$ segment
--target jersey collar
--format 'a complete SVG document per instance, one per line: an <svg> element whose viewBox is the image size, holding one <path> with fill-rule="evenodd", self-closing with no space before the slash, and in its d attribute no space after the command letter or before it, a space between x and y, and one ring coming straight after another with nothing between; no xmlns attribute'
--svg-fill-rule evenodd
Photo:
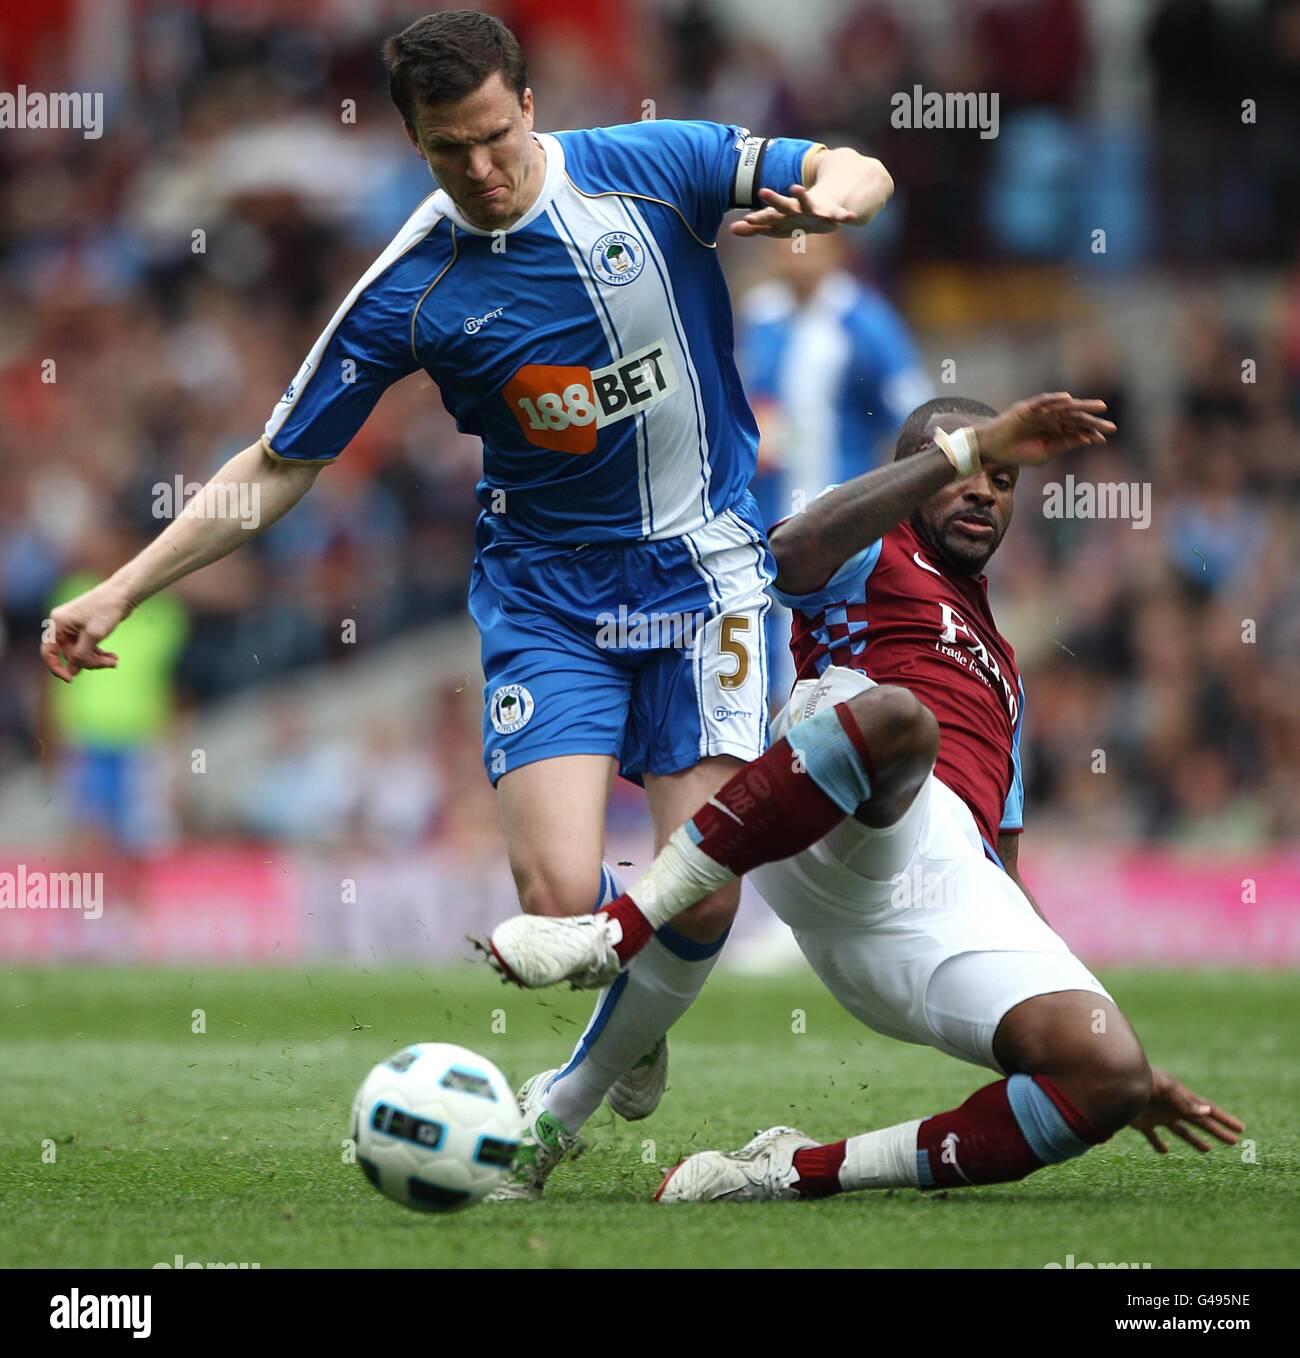
<svg viewBox="0 0 1300 1358"><path fill-rule="evenodd" d="M532 133L533 139L542 146L547 158L547 167L541 188L529 209L511 226L503 229L503 234L512 234L525 228L546 210L555 195L564 175L564 153L560 141L550 134ZM452 220L458 228L470 234L487 237L493 235L495 231L476 226L466 220L455 203L444 190L438 189L435 195L435 204L439 211Z"/></svg>

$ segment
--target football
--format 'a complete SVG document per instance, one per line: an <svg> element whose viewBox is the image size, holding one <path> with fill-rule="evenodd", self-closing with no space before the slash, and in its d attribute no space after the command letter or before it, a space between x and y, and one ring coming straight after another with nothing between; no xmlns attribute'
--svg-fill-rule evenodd
<svg viewBox="0 0 1300 1358"><path fill-rule="evenodd" d="M442 1043L425 1043L408 1046L373 1068L361 1086L353 1103L352 1132L358 1163L372 1185L387 1197L412 1209L428 1212L451 1212L472 1205L492 1191L512 1168L524 1125L513 1093L503 1074L489 1061L464 1047Z"/></svg>

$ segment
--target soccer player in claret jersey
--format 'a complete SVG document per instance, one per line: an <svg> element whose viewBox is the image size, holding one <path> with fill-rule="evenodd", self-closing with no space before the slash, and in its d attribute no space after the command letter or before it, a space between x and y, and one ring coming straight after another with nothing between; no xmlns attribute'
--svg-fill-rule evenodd
<svg viewBox="0 0 1300 1358"><path fill-rule="evenodd" d="M848 1010L877 1032L936 1048L1000 1075L953 1110L823 1145L789 1126L770 1128L738 1151L695 1153L669 1173L656 1196L662 1202L820 1197L846 1190L895 1187L943 1188L1010 1181L1082 1153L1131 1123L1163 1152L1162 1125L1203 1151L1209 1148L1188 1123L1231 1145L1243 1124L1148 1063L1138 1038L1112 998L1049 926L1018 877L1018 838L1022 827L1019 740L1025 703L1012 649L996 628L982 571L1009 525L1019 466L1039 464L1077 444L1100 443L1113 431L1102 404L1055 392L997 412L977 403L948 397L922 405L904 424L891 465L831 490L771 534L779 572L774 593L794 610L798 683L774 726L774 746L723 786L672 839L634 890L582 922L507 921L492 936L497 967L520 984L607 984L663 914L745 872L794 934L815 972Z"/></svg>
<svg viewBox="0 0 1300 1358"><path fill-rule="evenodd" d="M265 528L286 513L353 438L388 385L424 369L462 429L483 439L484 468L469 606L479 630L484 673L484 764L498 792L510 863L524 910L549 917L582 914L619 893L603 861L605 804L614 772L644 785L659 844L767 741L767 677L763 624L774 567L749 486L756 468L757 431L734 364L730 302L715 243L728 210L742 208L733 235L779 237L866 225L890 197L893 182L877 160L803 140L757 136L738 126L664 120L550 134L537 133L523 54L510 30L490 15L464 10L427 15L386 43L390 88L409 141L438 184L342 302L274 409L261 439L217 472L215 482L256 484ZM704 985L738 904L737 886L729 882L669 923L605 997L567 1065L530 1080L521 1093L529 1122L510 1195L532 1198L605 1094L625 1118L650 1113L665 1087L665 1034ZM42 658L58 678L117 663L99 644L138 602L256 536L235 519L182 517L100 587L56 609Z"/></svg>

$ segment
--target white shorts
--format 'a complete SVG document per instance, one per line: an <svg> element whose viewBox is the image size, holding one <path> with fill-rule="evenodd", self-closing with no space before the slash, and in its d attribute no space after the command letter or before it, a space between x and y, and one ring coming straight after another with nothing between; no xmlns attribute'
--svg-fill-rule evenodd
<svg viewBox="0 0 1300 1358"><path fill-rule="evenodd" d="M977 826L967 806L932 773L898 823L876 830L850 817L803 854L753 870L751 880L772 909L790 928L813 969L840 1003L863 1023L885 1036L932 1047L969 1062L1000 1071L991 1046L998 1024L1010 1009L1032 996L1070 990L1090 991L1110 999L1106 990L1041 918L1011 877L986 857ZM800 681L772 728L775 741L798 723L875 684L858 671L832 666L817 680Z"/></svg>

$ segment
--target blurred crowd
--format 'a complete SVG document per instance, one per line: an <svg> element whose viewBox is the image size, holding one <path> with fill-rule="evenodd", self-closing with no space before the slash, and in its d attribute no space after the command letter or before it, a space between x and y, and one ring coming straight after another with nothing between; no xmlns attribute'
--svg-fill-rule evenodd
<svg viewBox="0 0 1300 1358"><path fill-rule="evenodd" d="M1030 819L1089 836L1253 846L1294 836L1300 816L1300 592L1296 556L1300 445L1300 1L1162 0L1106 43L1114 8L1073 0L866 1L806 6L802 48L787 52L781 24L741 21L742 8L716 0L501 0L490 8L515 28L528 55L541 129L660 117L702 117L863 146L891 167L899 192L852 268L902 307L909 279L939 263L991 281L1026 262L1223 282L1237 269L1267 267L1286 283L1243 332L1212 304L1187 310L1170 342L1175 399L1156 401L1104 315L1076 325L1064 370L1043 368L1033 335L1015 336L1001 399L1050 382L1108 398L1124 441L1071 467L1077 479L1151 483L1153 525L1045 518L1040 479L1025 478L1019 519L994 572L995 596L1021 655L1030 702L1026 748ZM183 582L142 626L153 642L134 696L55 689L34 658L51 604L112 569L160 529L157 486L200 481L255 437L325 321L430 184L389 106L379 46L420 10L399 5L51 3L0 20L0 88L104 90L105 133L0 131L0 777L34 760L69 768L89 819L128 845L163 833L120 809L152 802L111 750L155 751L182 714L303 667L345 661L413 628L462 614L472 547L478 443L458 433L422 374L394 387L350 448L293 513L249 548ZM231 830L298 839L341 819L405 841L441 834L455 817L446 792L474 774L478 703L445 693L437 720L369 729L329 751L311 750L285 707L276 745L249 777L248 811ZM1000 93L1000 135L893 127L890 96L915 86ZM322 820L256 789L304 784L351 789L348 808L322 808ZM756 281L756 258L725 254L738 298ZM1089 245L1094 218L1109 232L1104 260ZM920 353L942 352L921 327Z"/></svg>

